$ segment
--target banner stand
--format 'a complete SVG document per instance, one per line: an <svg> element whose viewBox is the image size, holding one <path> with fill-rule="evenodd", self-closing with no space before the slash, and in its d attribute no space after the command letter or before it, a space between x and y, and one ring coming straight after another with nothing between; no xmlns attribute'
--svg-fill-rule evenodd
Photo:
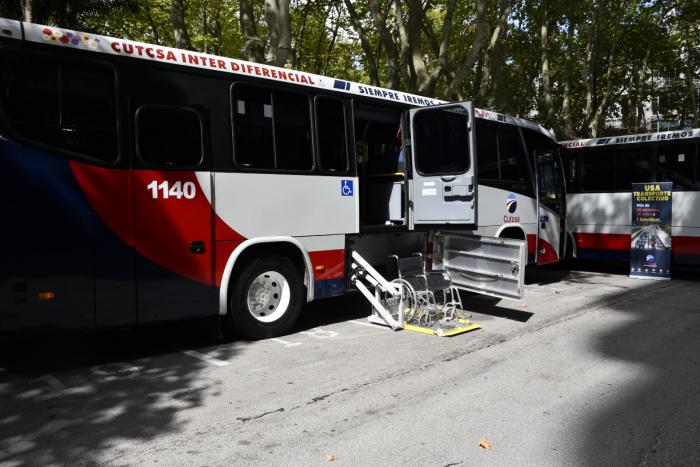
<svg viewBox="0 0 700 467"><path fill-rule="evenodd" d="M630 262L630 278L640 279L667 280L671 279L672 241L672 182L659 182L655 183L632 183L632 220Z"/></svg>

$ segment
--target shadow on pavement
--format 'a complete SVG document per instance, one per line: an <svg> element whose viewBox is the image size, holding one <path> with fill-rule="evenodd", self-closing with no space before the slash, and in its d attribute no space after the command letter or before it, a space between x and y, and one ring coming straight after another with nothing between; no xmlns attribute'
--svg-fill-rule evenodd
<svg viewBox="0 0 700 467"><path fill-rule="evenodd" d="M700 465L700 290L697 273L680 271L676 280L662 282L650 281L644 288L628 294L610 294L599 301L611 313L622 313L624 325L610 329L593 342L591 351L601 354L605 360L624 363L622 369L628 377L622 387L615 387L611 384L600 388L600 401L595 404L596 410L581 417L582 425L579 432L584 434L578 444L578 453L582 465Z"/></svg>
<svg viewBox="0 0 700 467"><path fill-rule="evenodd" d="M217 342L212 333L210 321L204 320L105 332L45 334L26 334L3 341L0 347L0 457L0 464L14 466L92 464L102 459L100 454L107 449L114 453L113 460L126 453L117 446L124 440L149 441L165 433L183 430L178 414L182 411L202 405L205 399L220 392L218 382L202 378L201 371L208 364L177 352L186 349L198 349L223 360L233 359L240 344L203 348Z"/></svg>
<svg viewBox="0 0 700 467"><path fill-rule="evenodd" d="M310 303L306 303L299 319L297 323L290 333L294 333L311 329L316 327L325 326L350 320L365 318L371 314L371 304L358 292L342 296L321 299Z"/></svg>

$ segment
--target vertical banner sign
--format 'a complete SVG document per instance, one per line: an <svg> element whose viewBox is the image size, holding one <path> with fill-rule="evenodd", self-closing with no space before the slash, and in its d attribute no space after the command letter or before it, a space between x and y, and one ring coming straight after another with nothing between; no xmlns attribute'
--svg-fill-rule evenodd
<svg viewBox="0 0 700 467"><path fill-rule="evenodd" d="M671 279L671 268L672 182L663 182L661 183L632 183L632 220L630 266L630 277L646 279Z"/></svg>

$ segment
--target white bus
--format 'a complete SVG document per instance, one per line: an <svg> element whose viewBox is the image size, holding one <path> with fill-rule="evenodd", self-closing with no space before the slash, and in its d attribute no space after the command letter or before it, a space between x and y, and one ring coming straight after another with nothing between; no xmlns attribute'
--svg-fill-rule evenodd
<svg viewBox="0 0 700 467"><path fill-rule="evenodd" d="M253 338L280 334L292 326L305 301L343 293L348 287L349 253L356 250L379 266L389 254L408 254L424 250L426 231L453 229L527 240L532 262L547 263L560 257L565 196L556 146L545 130L531 122L472 108L470 103L448 103L414 95L282 68L0 18L0 190L6 222L0 238L6 247L0 267L0 330L42 326L65 327L106 327L219 314L228 329ZM478 181L476 160L484 176Z"/></svg>
<svg viewBox="0 0 700 467"><path fill-rule="evenodd" d="M566 141L561 143L567 150L564 157L568 193L567 197L568 223L571 234L575 237L575 250L578 258L608 260L628 260L630 251L631 213L631 183L656 181L673 183L672 226L672 255L674 264L700 265L700 129L683 130Z"/></svg>

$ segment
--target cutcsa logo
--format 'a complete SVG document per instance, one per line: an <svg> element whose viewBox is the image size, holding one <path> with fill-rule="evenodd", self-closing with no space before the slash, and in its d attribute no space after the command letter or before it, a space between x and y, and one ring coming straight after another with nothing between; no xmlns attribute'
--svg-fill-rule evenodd
<svg viewBox="0 0 700 467"><path fill-rule="evenodd" d="M649 254L647 256L646 254L645 261L648 262L653 262L655 261L655 257L653 255Z"/></svg>
<svg viewBox="0 0 700 467"><path fill-rule="evenodd" d="M509 213L513 213L516 211L517 207L517 200L516 196L512 193L511 193L507 196L506 207Z"/></svg>

